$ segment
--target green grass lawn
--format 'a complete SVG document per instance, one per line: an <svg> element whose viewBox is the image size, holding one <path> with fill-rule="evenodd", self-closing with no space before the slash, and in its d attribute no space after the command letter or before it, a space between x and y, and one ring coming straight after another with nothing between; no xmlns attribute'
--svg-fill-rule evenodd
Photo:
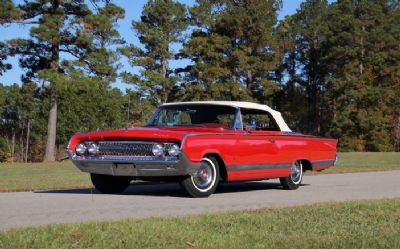
<svg viewBox="0 0 400 249"><path fill-rule="evenodd" d="M317 173L339 173L362 172L379 171L396 170L400 170L400 152L345 152L343 153L339 153L340 158L338 164L335 166L327 169ZM314 172L311 173L314 174Z"/></svg>
<svg viewBox="0 0 400 249"><path fill-rule="evenodd" d="M60 189L82 187L92 187L88 173L81 173L70 161L60 163L41 163L25 164L21 163L7 164L0 164L0 192L53 189ZM319 173L341 173L390 170L400 170L400 153L340 153L340 160L337 166L325 170ZM315 174L313 171L309 174Z"/></svg>
<svg viewBox="0 0 400 249"><path fill-rule="evenodd" d="M170 248L341 248L400 248L400 199L387 199L386 200L360 201L317 204L313 205L284 208L210 214L175 218L168 218L128 219L120 221L54 225L36 228L15 229L0 233L0 248Z"/></svg>
<svg viewBox="0 0 400 249"><path fill-rule="evenodd" d="M30 163L26 164L22 163L6 164L0 164L0 192L19 191L35 190L54 189L68 188L85 187L92 187L89 175L81 172L69 161L60 163L59 162L49 163Z"/></svg>

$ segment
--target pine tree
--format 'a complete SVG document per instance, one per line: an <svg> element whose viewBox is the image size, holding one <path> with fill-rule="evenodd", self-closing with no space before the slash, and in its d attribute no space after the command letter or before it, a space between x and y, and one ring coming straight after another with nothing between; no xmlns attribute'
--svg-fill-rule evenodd
<svg viewBox="0 0 400 249"><path fill-rule="evenodd" d="M6 70L11 69L11 65L9 63L5 63L6 58L7 60L8 54L6 50L6 44L5 44L2 42L0 42L0 76L3 75L3 74Z"/></svg>
<svg viewBox="0 0 400 249"><path fill-rule="evenodd" d="M388 80L393 82L392 83L394 94L394 101L391 102L392 114L392 119L390 127L391 129L391 143L393 146L394 150L400 152L400 93L400 67L398 62L400 61L400 45L398 42L396 46L388 46L392 49L389 50L391 63L388 76ZM400 41L400 1L396 0L389 0L389 7L391 15L387 16L387 21L391 27L390 29L392 37L395 40ZM390 44L394 45L395 44L392 40Z"/></svg>
<svg viewBox="0 0 400 249"><path fill-rule="evenodd" d="M324 101L323 103L325 85L326 67L322 60L322 56L324 55L323 46L326 38L327 28L328 4L326 0L309 0L301 5L300 9L295 15L294 20L297 24L297 36L296 40L298 65L300 72L299 78L300 84L304 89L306 93L308 115L306 116L307 132L318 135L324 135L324 131L321 127L327 122L322 118L323 113Z"/></svg>
<svg viewBox="0 0 400 249"><path fill-rule="evenodd" d="M83 0L73 1L48 0L42 1L37 0L27 1L15 7L11 1L3 0L8 3L9 14L5 15L5 11L0 11L0 20L1 24L19 23L32 25L30 32L30 39L14 39L7 42L7 54L12 55L21 55L20 65L28 71L23 77L23 82L36 81L42 83L49 97L49 110L48 114L46 151L44 161L55 161L55 148L57 133L58 94L59 88L71 81L67 73L72 70L84 70L89 78L95 76L108 85L116 76L114 64L117 58L105 48L114 42L119 36L113 25L119 19L123 17L123 10L107 1L104 7L99 7L99 1L91 1L95 9L94 14ZM74 59L69 60L63 59L67 56Z"/></svg>
<svg viewBox="0 0 400 249"><path fill-rule="evenodd" d="M0 25L4 25L9 23L12 22L16 22L21 19L20 18L20 13L11 0L0 0ZM11 65L7 63L5 63L5 61L10 54L11 56L11 53L9 52L5 43L0 41L0 75L2 75L6 70L11 69Z"/></svg>
<svg viewBox="0 0 400 249"><path fill-rule="evenodd" d="M109 1L92 1L91 2L94 6L94 10L92 14L86 15L83 21L84 23L84 32L90 36L92 40L92 46L85 58L86 62L86 68L90 76L94 76L108 84L116 80L117 75L117 69L121 66L118 64L119 58L117 51L111 48L126 43L121 37L116 27L117 22L125 17L125 10Z"/></svg>
<svg viewBox="0 0 400 249"><path fill-rule="evenodd" d="M184 97L182 100L202 100L207 99L228 100L245 98L247 95L246 91L236 82L232 82L227 56L225 52L232 50L229 37L216 31L216 26L219 20L226 10L225 9L224 1L198 0L196 5L190 8L190 14L192 26L192 31L189 40L186 41L179 55L182 58L189 59L192 63L178 72L185 72Z"/></svg>
<svg viewBox="0 0 400 249"><path fill-rule="evenodd" d="M280 23L278 29L281 40L285 41L282 46L286 43L286 47L282 47L284 58L280 71L285 74L289 79L283 86L283 93L279 97L278 101L283 108L295 121L294 128L304 132L323 136L327 128L323 125L327 123L324 117L324 109L326 109L324 102L324 96L326 71L326 66L323 62L324 50L324 44L327 31L328 4L326 0L308 0L301 4L300 9L293 15L288 17Z"/></svg>
<svg viewBox="0 0 400 249"><path fill-rule="evenodd" d="M19 14L19 19L1 20L4 22L28 22L34 25L30 30L31 39L26 40L22 39L16 39L8 42L12 50L23 55L23 57L20 61L22 67L28 69L26 76L22 79L26 82L32 79L42 79L48 83L48 89L50 97L50 108L48 118L47 144L46 148L45 161L55 161L55 148L57 117L57 85L63 84L64 74L62 66L60 62L60 53L79 49L83 43L84 47L87 43L83 37L79 36L79 31L68 29L75 26L76 30L79 23L78 19L83 17L89 13L87 6L81 1L71 3L57 0L52 1L30 1L18 6Z"/></svg>
<svg viewBox="0 0 400 249"><path fill-rule="evenodd" d="M141 67L140 74L131 74L125 73L124 76L125 81L136 85L139 91L143 92L144 97L151 98L156 105L169 101L169 96L176 85L178 80L170 66L170 62L174 59L175 53L172 45L181 42L185 30L187 26L187 22L186 9L185 5L179 3L172 0L149 0L142 11L141 20L132 22L132 26L144 48L131 44L120 51L129 59L130 64L134 67Z"/></svg>
<svg viewBox="0 0 400 249"><path fill-rule="evenodd" d="M337 137L341 137L341 144L343 148L361 151L367 150L372 151L383 151L390 150L389 135L389 127L392 120L393 109L392 104L396 100L394 88L399 69L399 26L394 22L393 11L386 0L359 0L355 1L347 0L341 0L331 6L329 17L329 33L327 38L325 63L329 66L327 90L331 108L332 118L331 134Z"/></svg>
<svg viewBox="0 0 400 249"><path fill-rule="evenodd" d="M293 21L294 15L292 16L286 16L279 24L277 28L277 38L279 41L279 50L282 55L282 59L281 63L277 68L275 72L275 76L280 85L280 90L275 93L274 98L274 102L279 110L280 110L291 128L297 131L307 132L308 122L304 122L304 121L308 114L307 109L303 107L307 105L306 93L301 85L301 80L299 73L297 44L298 30L297 23Z"/></svg>
<svg viewBox="0 0 400 249"><path fill-rule="evenodd" d="M193 82L193 86L208 92L211 98L230 99L247 99L254 98L261 102L269 101L272 93L276 87L272 74L278 64L279 56L277 49L277 42L274 36L274 27L277 22L277 11L280 5L280 1L267 0L233 1L216 1L200 0L191 10L193 22L196 28L192 32L190 40L186 43L182 53L187 58L192 60L193 64L184 69L188 74L188 80Z"/></svg>

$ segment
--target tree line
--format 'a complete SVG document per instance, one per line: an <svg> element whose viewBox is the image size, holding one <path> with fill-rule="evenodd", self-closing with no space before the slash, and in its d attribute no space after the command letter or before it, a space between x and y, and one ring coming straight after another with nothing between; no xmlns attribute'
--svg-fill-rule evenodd
<svg viewBox="0 0 400 249"><path fill-rule="evenodd" d="M191 7L174 0L149 0L143 8L140 20L132 20L132 36L139 38L140 44L128 44L121 36L117 28L118 22L125 17L125 10L109 0L31 0L18 4L10 0L0 0L0 25L10 29L16 24L29 26L29 37L0 41L0 74L6 73L11 67L6 59L16 56L24 72L21 85L0 85L0 161L53 161L58 151L62 151L72 133L126 127L143 124L159 104L166 102L200 100L226 100L249 101L267 104L281 112L293 130L315 135L339 138L341 150L356 151L400 151L400 2L393 0L339 0L330 4L325 0L305 0L295 14L278 21L278 14L282 6L281 0L199 0ZM118 79L133 86L124 92L111 86ZM122 60L127 60L134 70L128 70L122 66Z"/></svg>

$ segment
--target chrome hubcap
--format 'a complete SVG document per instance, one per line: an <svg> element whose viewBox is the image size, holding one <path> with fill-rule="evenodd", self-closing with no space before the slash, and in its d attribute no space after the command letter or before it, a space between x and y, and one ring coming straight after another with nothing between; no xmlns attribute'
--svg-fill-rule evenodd
<svg viewBox="0 0 400 249"><path fill-rule="evenodd" d="M201 189L206 189L209 187L213 180L214 175L213 170L211 165L210 165L206 162L202 161L200 167L193 177L193 181L196 186Z"/></svg>
<svg viewBox="0 0 400 249"><path fill-rule="evenodd" d="M302 174L302 167L301 163L297 162L296 161L293 165L292 163L291 172L291 178L293 182L297 184L300 183L301 178Z"/></svg>

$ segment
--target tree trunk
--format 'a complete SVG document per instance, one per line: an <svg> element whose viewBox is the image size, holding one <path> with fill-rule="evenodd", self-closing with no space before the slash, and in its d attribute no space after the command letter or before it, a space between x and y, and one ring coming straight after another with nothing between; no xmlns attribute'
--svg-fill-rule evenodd
<svg viewBox="0 0 400 249"><path fill-rule="evenodd" d="M361 58L359 66L359 72L360 76L363 76L364 68L363 61L364 63L365 51L364 42L364 38L363 38L365 30L365 26L362 26L362 30L363 32L360 39L361 53Z"/></svg>
<svg viewBox="0 0 400 249"><path fill-rule="evenodd" d="M15 131L13 128L12 135L12 142L11 157L11 163L15 162L14 161L15 147Z"/></svg>
<svg viewBox="0 0 400 249"><path fill-rule="evenodd" d="M246 72L246 88L252 90L251 87L252 89L253 81L253 74L251 70L249 69L247 69ZM251 47L247 47L246 51L246 55L251 58L253 54L253 49Z"/></svg>
<svg viewBox="0 0 400 249"><path fill-rule="evenodd" d="M21 129L21 133L19 138L20 142L20 146L21 146L19 154L20 154L19 162L20 161L22 161L23 163L24 159L24 145L23 141L24 133L24 126L22 123Z"/></svg>
<svg viewBox="0 0 400 249"><path fill-rule="evenodd" d="M251 70L247 70L246 75L247 73L246 78L246 88L251 90L251 88L253 81L253 75Z"/></svg>
<svg viewBox="0 0 400 249"><path fill-rule="evenodd" d="M50 107L48 119L48 127L47 136L46 149L44 159L45 162L55 161L55 146L56 138L57 116L57 93L56 86L55 82L50 82ZM53 44L51 48L51 57L50 68L60 73L59 58L59 44ZM58 9L61 1L59 0L52 0L52 8L54 12Z"/></svg>
<svg viewBox="0 0 400 249"><path fill-rule="evenodd" d="M45 155L44 160L46 162L50 162L55 161L55 147L56 137L57 115L57 97L55 87L51 90L50 99L50 109L48 119L48 125L47 138Z"/></svg>
<svg viewBox="0 0 400 249"><path fill-rule="evenodd" d="M162 72L164 80L163 92L162 99L162 103L166 103L168 102L169 88L169 83L167 79L168 79L168 64L167 60L162 59Z"/></svg>
<svg viewBox="0 0 400 249"><path fill-rule="evenodd" d="M30 129L31 123L29 119L28 118L27 129L26 143L25 156L25 163L29 162L28 161L28 153L29 149L30 135Z"/></svg>

